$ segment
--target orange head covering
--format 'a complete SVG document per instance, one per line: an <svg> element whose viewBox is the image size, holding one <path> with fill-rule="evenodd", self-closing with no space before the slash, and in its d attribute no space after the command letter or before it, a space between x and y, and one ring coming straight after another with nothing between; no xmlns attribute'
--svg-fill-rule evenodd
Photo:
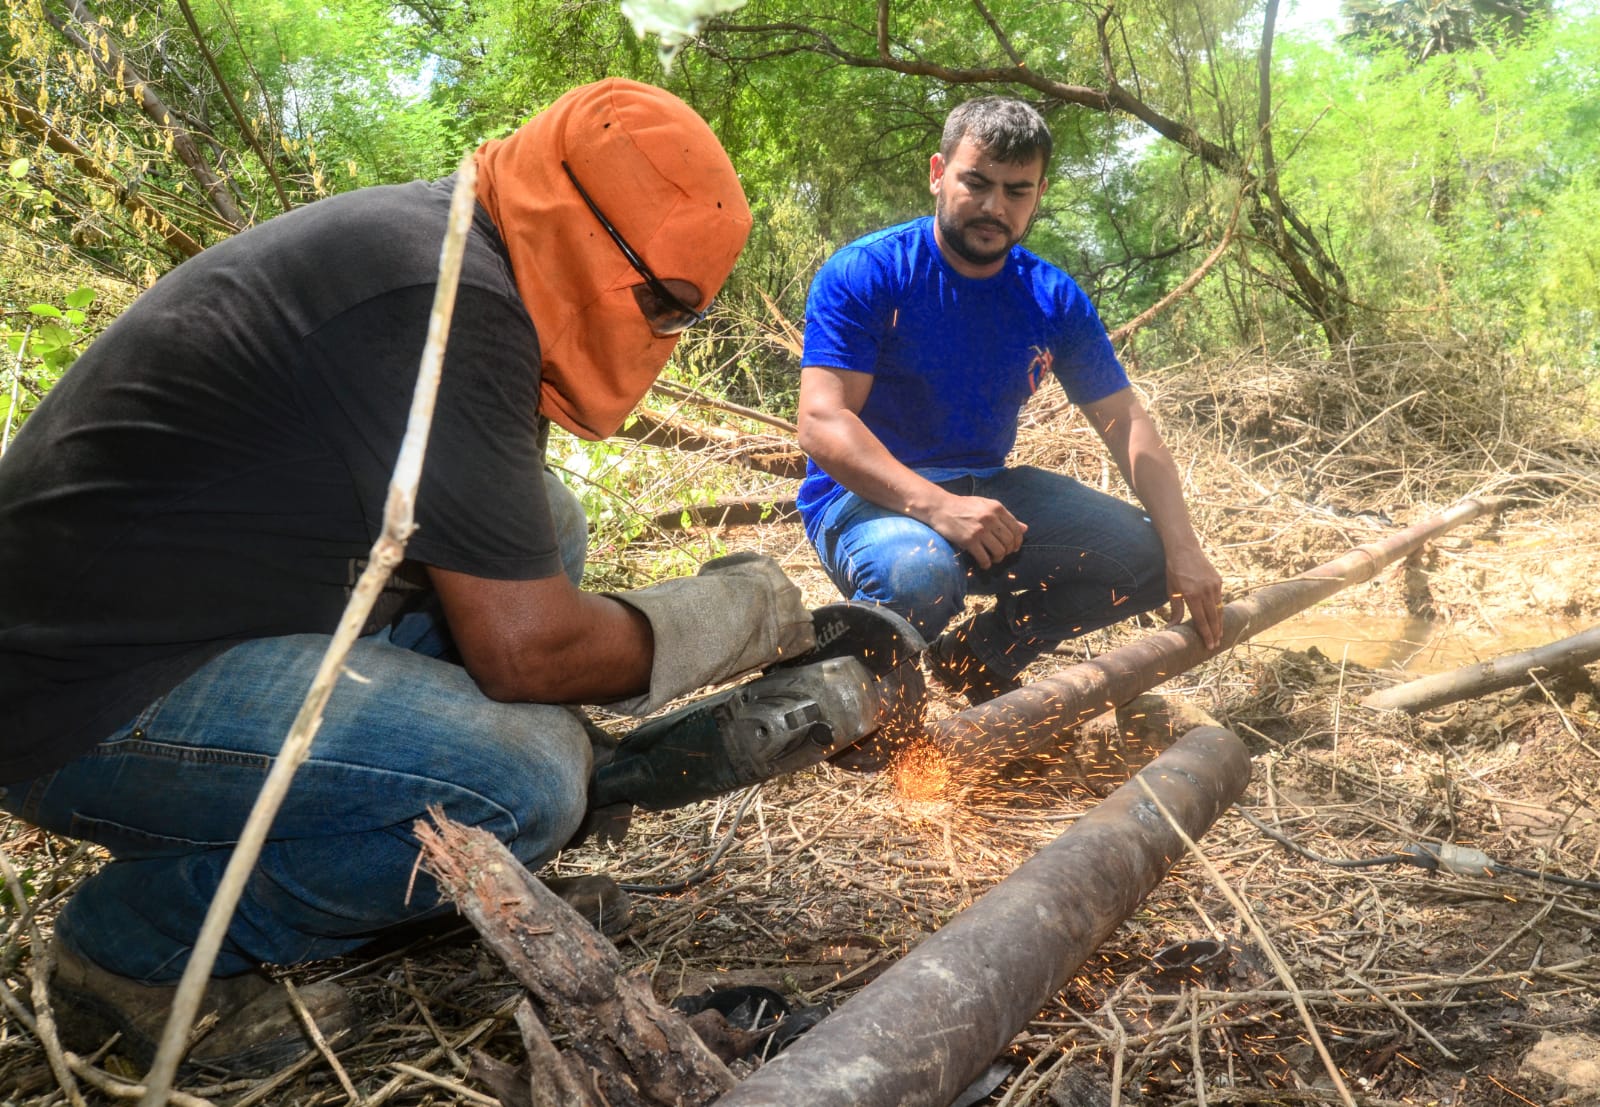
<svg viewBox="0 0 1600 1107"><path fill-rule="evenodd" d="M663 89L623 79L610 79L571 90L504 140L489 141L477 150L477 197L491 215L508 249L515 282L539 336L542 360L541 412L580 437L599 440L615 432L661 371L678 338L654 336L630 289L644 282L586 205L561 166L564 160L600 210L659 278L689 281L700 290L702 310L725 282L749 233L752 217L732 164L707 124L687 105Z"/></svg>

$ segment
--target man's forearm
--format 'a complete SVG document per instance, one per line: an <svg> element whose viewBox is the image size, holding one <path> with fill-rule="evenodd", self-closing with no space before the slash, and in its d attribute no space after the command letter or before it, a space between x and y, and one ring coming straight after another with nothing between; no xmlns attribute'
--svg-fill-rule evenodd
<svg viewBox="0 0 1600 1107"><path fill-rule="evenodd" d="M1181 478L1174 459L1164 444L1158 440L1153 443L1135 443L1129 457L1127 477L1135 494L1148 513L1169 554L1183 550L1200 551L1200 542L1192 521L1182 489Z"/></svg>
<svg viewBox="0 0 1600 1107"><path fill-rule="evenodd" d="M825 420L813 420L802 436L802 448L843 488L876 505L928 524L938 503L949 494L899 461L853 412L841 411L831 415Z"/></svg>

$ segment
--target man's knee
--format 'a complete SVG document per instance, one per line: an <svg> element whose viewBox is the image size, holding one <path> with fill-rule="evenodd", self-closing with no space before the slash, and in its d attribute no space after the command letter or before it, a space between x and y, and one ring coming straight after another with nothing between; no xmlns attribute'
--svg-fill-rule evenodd
<svg viewBox="0 0 1600 1107"><path fill-rule="evenodd" d="M850 525L828 543L833 558L824 556L824 564L844 595L854 600L885 605L913 623L927 637L937 633L963 608L967 590L967 571L958 551L934 531L909 517L884 513Z"/></svg>
<svg viewBox="0 0 1600 1107"><path fill-rule="evenodd" d="M958 557L946 548L924 546L904 551L884 567L889 598L885 602L905 616L927 638L938 634L964 607L967 589L966 569Z"/></svg>
<svg viewBox="0 0 1600 1107"><path fill-rule="evenodd" d="M528 704L500 704L488 700L460 738L460 748L449 757L453 767L441 783L450 796L442 801L448 815L454 806L462 810L456 818L482 826L508 844L524 862L551 856L576 830L584 815L592 760L591 742L579 721L562 707Z"/></svg>

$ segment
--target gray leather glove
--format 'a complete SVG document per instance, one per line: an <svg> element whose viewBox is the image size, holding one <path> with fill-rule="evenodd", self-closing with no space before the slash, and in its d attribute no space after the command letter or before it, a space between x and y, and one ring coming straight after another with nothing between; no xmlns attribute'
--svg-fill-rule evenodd
<svg viewBox="0 0 1600 1107"><path fill-rule="evenodd" d="M612 598L642 612L651 625L655 644L650 689L645 695L605 706L615 711L642 716L698 688L722 682L811 649L816 644L810 612L804 607L800 590L768 556L745 551L708 561L694 577L671 580L630 592L610 594Z"/></svg>

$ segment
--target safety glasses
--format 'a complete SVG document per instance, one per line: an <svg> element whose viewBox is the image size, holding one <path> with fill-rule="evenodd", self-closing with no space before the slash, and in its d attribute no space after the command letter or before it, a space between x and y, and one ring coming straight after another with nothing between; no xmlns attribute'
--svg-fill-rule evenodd
<svg viewBox="0 0 1600 1107"><path fill-rule="evenodd" d="M685 302L671 291L654 273L605 216L578 180L567 162L563 160L561 166L582 199L630 264L643 279L650 295L655 300L654 309L640 301L654 333L664 337L678 334L705 318L710 305L703 312Z"/></svg>

